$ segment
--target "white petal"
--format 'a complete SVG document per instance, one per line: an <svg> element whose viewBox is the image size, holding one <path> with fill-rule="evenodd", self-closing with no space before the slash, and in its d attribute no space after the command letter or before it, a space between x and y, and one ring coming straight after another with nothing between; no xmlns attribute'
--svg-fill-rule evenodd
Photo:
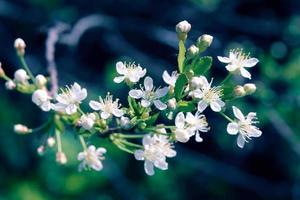
<svg viewBox="0 0 300 200"><path fill-rule="evenodd" d="M85 152L80 152L77 157L77 160L80 161L85 159L85 154L86 156Z"/></svg>
<svg viewBox="0 0 300 200"><path fill-rule="evenodd" d="M96 162L95 160L91 166L91 168L95 170L96 171L101 171L103 168L103 166L100 160L96 160Z"/></svg>
<svg viewBox="0 0 300 200"><path fill-rule="evenodd" d="M134 156L136 160L144 160L144 151L142 150L137 150L134 152Z"/></svg>
<svg viewBox="0 0 300 200"><path fill-rule="evenodd" d="M219 56L217 57L220 62L225 63L229 63L232 61L227 57L223 57Z"/></svg>
<svg viewBox="0 0 300 200"><path fill-rule="evenodd" d="M113 115L117 117L120 117L124 115L124 112L120 109L114 109L113 111Z"/></svg>
<svg viewBox="0 0 300 200"><path fill-rule="evenodd" d="M246 78L251 79L251 75L246 69L242 68L240 68L240 72L242 76Z"/></svg>
<svg viewBox="0 0 300 200"><path fill-rule="evenodd" d="M140 90L134 89L129 91L129 95L133 98L138 99L142 97L143 96L143 92Z"/></svg>
<svg viewBox="0 0 300 200"><path fill-rule="evenodd" d="M240 120L244 120L245 118L243 114L240 110L241 109L236 108L238 107L232 106L233 112L236 118Z"/></svg>
<svg viewBox="0 0 300 200"><path fill-rule="evenodd" d="M116 65L116 69L118 73L123 75L124 74L125 74L127 70L126 71L126 66L122 63L124 62L117 62Z"/></svg>
<svg viewBox="0 0 300 200"><path fill-rule="evenodd" d="M105 112L101 112L101 118L103 119L107 119L112 115L109 113Z"/></svg>
<svg viewBox="0 0 300 200"><path fill-rule="evenodd" d="M262 133L259 129L254 126L251 126L251 127L248 133L249 137L260 137Z"/></svg>
<svg viewBox="0 0 300 200"><path fill-rule="evenodd" d="M202 100L200 102L199 100L198 107L199 108L197 108L199 112L203 112L207 107L209 105L205 102L207 101Z"/></svg>
<svg viewBox="0 0 300 200"><path fill-rule="evenodd" d="M147 100L143 99L141 102L141 105L144 107L149 107L151 104L151 102Z"/></svg>
<svg viewBox="0 0 300 200"><path fill-rule="evenodd" d="M259 61L257 58L251 58L249 59L248 59L243 62L243 66L246 67L252 67L256 65Z"/></svg>
<svg viewBox="0 0 300 200"><path fill-rule="evenodd" d="M96 151L98 155L102 155L102 154L106 153L106 149L102 147L99 147L99 149L98 147Z"/></svg>
<svg viewBox="0 0 300 200"><path fill-rule="evenodd" d="M167 105L159 100L155 100L154 103L155 107L160 110L165 110L167 107Z"/></svg>
<svg viewBox="0 0 300 200"><path fill-rule="evenodd" d="M164 71L162 76L164 81L168 84L172 83L171 82L171 77L167 71L166 70Z"/></svg>
<svg viewBox="0 0 300 200"><path fill-rule="evenodd" d="M181 113L178 113L175 119L175 124L177 128L184 128L185 120L185 118L183 112L179 112Z"/></svg>
<svg viewBox="0 0 300 200"><path fill-rule="evenodd" d="M218 104L218 102L214 101L210 103L210 108L215 112L220 112L222 108L221 105Z"/></svg>
<svg viewBox="0 0 300 200"><path fill-rule="evenodd" d="M228 134L232 135L236 135L238 133L238 129L239 127L237 123L233 122L231 124L230 122L227 126L227 130Z"/></svg>
<svg viewBox="0 0 300 200"><path fill-rule="evenodd" d="M89 106L94 110L97 111L101 109L101 103L100 103L96 101L93 101L93 100L89 102Z"/></svg>
<svg viewBox="0 0 300 200"><path fill-rule="evenodd" d="M186 115L186 122L192 124L193 124L193 123L195 120L195 116L190 112L189 111Z"/></svg>
<svg viewBox="0 0 300 200"><path fill-rule="evenodd" d="M144 84L146 92L147 91L151 91L153 88L153 79L151 77L147 76L144 80Z"/></svg>
<svg viewBox="0 0 300 200"><path fill-rule="evenodd" d="M154 168L153 163L149 162L151 161L145 160L144 164L144 168L147 175L151 176L154 175Z"/></svg>
<svg viewBox="0 0 300 200"><path fill-rule="evenodd" d="M171 149L169 149L169 150L165 152L165 155L168 157L175 157L177 153L176 152L175 150Z"/></svg>
<svg viewBox="0 0 300 200"><path fill-rule="evenodd" d="M164 160L160 160L157 162L155 162L155 166L160 169L163 170L167 170L168 168L168 163Z"/></svg>
<svg viewBox="0 0 300 200"><path fill-rule="evenodd" d="M142 142L144 147L145 146L150 145L152 142L152 137L151 139L150 135L146 135L144 136Z"/></svg>
<svg viewBox="0 0 300 200"><path fill-rule="evenodd" d="M195 136L196 143L197 142L202 142L203 140L204 139L200 137L200 133L198 131Z"/></svg>
<svg viewBox="0 0 300 200"><path fill-rule="evenodd" d="M116 83L120 83L124 80L125 76L118 76L120 77L116 77L112 80Z"/></svg>
<svg viewBox="0 0 300 200"><path fill-rule="evenodd" d="M236 59L236 54L232 52L230 52L229 55L229 59L232 61Z"/></svg>
<svg viewBox="0 0 300 200"><path fill-rule="evenodd" d="M232 64L230 64L225 67L228 71L230 71L231 72L236 70L237 68L237 66Z"/></svg>
<svg viewBox="0 0 300 200"><path fill-rule="evenodd" d="M193 95L195 98L199 98L199 99L203 97L203 92L199 89L197 89L193 91Z"/></svg>
<svg viewBox="0 0 300 200"><path fill-rule="evenodd" d="M159 98L163 97L164 96L168 93L169 89L168 87L164 87L164 88L157 89L155 93L156 97Z"/></svg>
<svg viewBox="0 0 300 200"><path fill-rule="evenodd" d="M41 106L41 108L43 111L47 111L46 112L51 110L51 105L50 101L46 101L48 102L44 102Z"/></svg>
<svg viewBox="0 0 300 200"><path fill-rule="evenodd" d="M243 148L245 143L245 141L241 134L239 134L239 136L237 138L237 145L241 148Z"/></svg>
<svg viewBox="0 0 300 200"><path fill-rule="evenodd" d="M67 106L65 112L66 110L66 113L70 115L76 113L77 109L77 106L75 104L71 104Z"/></svg>

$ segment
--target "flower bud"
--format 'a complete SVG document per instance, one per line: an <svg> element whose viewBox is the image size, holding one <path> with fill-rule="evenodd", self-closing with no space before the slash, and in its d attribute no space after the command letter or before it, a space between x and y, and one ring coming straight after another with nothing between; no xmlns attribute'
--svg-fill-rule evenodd
<svg viewBox="0 0 300 200"><path fill-rule="evenodd" d="M17 51L18 55L22 56L26 53L25 52L26 45L23 39L19 38L17 38L14 43L14 46Z"/></svg>
<svg viewBox="0 0 300 200"><path fill-rule="evenodd" d="M156 132L160 134L167 134L167 132L165 128L158 128L157 130L156 128ZM159 127L159 125L157 126Z"/></svg>
<svg viewBox="0 0 300 200"><path fill-rule="evenodd" d="M37 152L41 157L43 155L45 151L45 147L42 145L37 148Z"/></svg>
<svg viewBox="0 0 300 200"><path fill-rule="evenodd" d="M126 129L130 129L131 125L131 122L129 118L127 117L122 116L120 120L120 124L122 128Z"/></svg>
<svg viewBox="0 0 300 200"><path fill-rule="evenodd" d="M67 163L67 158L65 154L66 153L61 152L57 152L56 155L56 162L63 165Z"/></svg>
<svg viewBox="0 0 300 200"><path fill-rule="evenodd" d="M16 84L13 82L15 81L9 80L5 82L5 86L7 90L12 90L16 88Z"/></svg>
<svg viewBox="0 0 300 200"><path fill-rule="evenodd" d="M47 82L47 78L46 80L45 76L38 74L40 75L38 75L35 77L36 83L39 88L41 88L45 86Z"/></svg>
<svg viewBox="0 0 300 200"><path fill-rule="evenodd" d="M47 143L49 147L53 147L54 146L56 142L54 138L53 137L50 137L47 139Z"/></svg>
<svg viewBox="0 0 300 200"><path fill-rule="evenodd" d="M247 95L253 94L256 90L256 88L255 84L248 83L243 86L243 87Z"/></svg>
<svg viewBox="0 0 300 200"><path fill-rule="evenodd" d="M234 93L236 97L242 97L246 95L246 93L244 89L244 87L243 87L239 85L234 88Z"/></svg>
<svg viewBox="0 0 300 200"><path fill-rule="evenodd" d="M0 78L4 77L5 75L5 73L2 67L1 61L0 63Z"/></svg>
<svg viewBox="0 0 300 200"><path fill-rule="evenodd" d="M179 40L186 40L188 32L189 32L191 28L191 24L190 24L185 20L180 22L176 25L176 29L177 35Z"/></svg>
<svg viewBox="0 0 300 200"><path fill-rule="evenodd" d="M14 74L14 78L16 82L21 83L26 83L29 78L29 76L28 76L26 71L22 69L17 70Z"/></svg>
<svg viewBox="0 0 300 200"><path fill-rule="evenodd" d="M18 133L19 134L26 134L31 132L33 131L26 126L21 124L16 124L14 127L14 132Z"/></svg>
<svg viewBox="0 0 300 200"><path fill-rule="evenodd" d="M213 40L213 37L210 35L205 34L201 35L197 40L197 44L196 42L198 49L199 47L199 51L202 52L206 50L211 44Z"/></svg>
<svg viewBox="0 0 300 200"><path fill-rule="evenodd" d="M176 110L176 99L174 98L170 99L169 99L167 103L169 108L174 110L175 108Z"/></svg>
<svg viewBox="0 0 300 200"><path fill-rule="evenodd" d="M188 49L188 55L193 56L198 54L199 52L199 48L194 45L191 45Z"/></svg>

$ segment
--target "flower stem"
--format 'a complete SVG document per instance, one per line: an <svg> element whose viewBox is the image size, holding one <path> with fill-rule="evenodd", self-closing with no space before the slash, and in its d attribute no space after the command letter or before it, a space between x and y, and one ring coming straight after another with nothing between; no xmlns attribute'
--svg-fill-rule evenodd
<svg viewBox="0 0 300 200"><path fill-rule="evenodd" d="M233 75L234 74L230 72L220 84L221 85L227 82Z"/></svg>
<svg viewBox="0 0 300 200"><path fill-rule="evenodd" d="M124 146L124 145L119 142L115 140L115 141L112 142L121 150L131 154L135 154L134 153L132 150L130 150Z"/></svg>
<svg viewBox="0 0 300 200"><path fill-rule="evenodd" d="M87 147L84 139L83 136L79 135L81 136L79 136L80 142L85 152L87 149Z"/></svg>
<svg viewBox="0 0 300 200"><path fill-rule="evenodd" d="M127 140L119 140L120 142L126 145L133 147L139 148L143 148L143 146L141 145L126 141Z"/></svg>
<svg viewBox="0 0 300 200"><path fill-rule="evenodd" d="M219 112L224 118L231 122L235 122L233 120L224 113L223 112Z"/></svg>
<svg viewBox="0 0 300 200"><path fill-rule="evenodd" d="M127 134L129 135L125 134L120 134L122 133L118 134L119 137L124 138L131 139L142 138L145 136L143 134L131 135Z"/></svg>
<svg viewBox="0 0 300 200"><path fill-rule="evenodd" d="M27 64L23 55L18 55L20 61L23 67L26 71L28 74L30 78L33 82L35 85L35 79L32 73Z"/></svg>
<svg viewBox="0 0 300 200"><path fill-rule="evenodd" d="M59 130L55 129L55 133L57 142L57 148L58 152L62 152L62 147L61 138L61 134Z"/></svg>

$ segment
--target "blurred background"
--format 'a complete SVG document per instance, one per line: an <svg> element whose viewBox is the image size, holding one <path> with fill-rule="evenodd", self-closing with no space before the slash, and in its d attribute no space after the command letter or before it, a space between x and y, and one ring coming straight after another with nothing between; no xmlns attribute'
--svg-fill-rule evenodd
<svg viewBox="0 0 300 200"><path fill-rule="evenodd" d="M20 136L13 132L12 128L15 123L22 123L32 127L36 127L47 120L47 115L41 112L38 107L30 103L31 97L6 90L2 80L0 90L0 161L0 200L43 200L58 199L62 200L77 199L107 200L114 199L164 199L168 200L187 199L286 199L300 200L300 88L300 0L176 0L172 1L158 0L107 0L103 1L63 0L0 0L0 59L7 74L12 76L14 71L20 67L13 45L14 39L21 37L27 42L26 58L34 74L47 72L47 61L45 55L45 45L48 34L61 31L56 47L55 59L59 74L60 86L76 81L89 89L90 97L94 99L108 91L125 101L128 90L121 85L114 84L112 80L115 74L115 62L119 60L131 60L141 64L157 82L162 84L161 75L164 70L172 71L176 69L177 40L174 27L180 20L187 20L193 25L187 43L191 44L203 33L214 35L214 42L206 54L214 56L227 55L229 49L238 47L250 52L253 57L259 58L260 62L251 72L253 77L251 81L257 85L258 90L254 96L241 99L233 103L239 106L245 113L257 111L263 136L248 143L243 150L236 146L236 137L229 136L226 132L226 121L216 114L208 114L208 120L213 129L208 133L202 135L205 142L197 143L192 140L187 144L176 144L177 157L169 160L169 170L165 171L156 170L155 176L151 177L145 175L142 162L135 161L132 156L120 151L105 140L94 138L93 144L107 147L108 151L102 172L87 171L78 173L76 155L81 150L79 144L70 131L63 136L64 148L69 160L68 165L63 167L56 164L54 150L48 150L43 158L37 155L36 148L44 142L43 135ZM223 64L214 59L212 70L216 83L221 81L227 74ZM236 79L238 83L243 84L244 79Z"/></svg>

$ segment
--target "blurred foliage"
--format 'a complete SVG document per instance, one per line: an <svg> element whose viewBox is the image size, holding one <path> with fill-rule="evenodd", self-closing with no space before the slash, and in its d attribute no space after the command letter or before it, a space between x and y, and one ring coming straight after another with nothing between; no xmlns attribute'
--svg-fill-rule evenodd
<svg viewBox="0 0 300 200"><path fill-rule="evenodd" d="M257 111L263 133L262 137L250 143L245 149L241 150L235 145L235 139L224 132L226 125L222 123L208 134L204 135L204 142L199 144L193 143L177 145L178 156L170 162L168 171L160 171L153 177L145 176L141 162L135 162L133 157L122 153L102 139L94 139L96 145L104 146L109 150L101 173L90 171L78 173L76 155L79 151L72 135L67 131L63 138L70 164L63 168L55 163L54 151L49 150L43 158L36 155L36 149L44 140L43 135L17 136L12 131L13 124L22 123L35 127L46 119L36 106L27 104L31 97L5 91L4 86L0 87L0 129L1 133L0 148L0 200L8 199L17 200L80 199L106 200L113 199L284 199L300 199L300 126L299 122L300 116L300 2L296 0L208 0L170 1L142 0L138 1L122 0L91 1L44 0L12 1L0 0L0 59L7 73L11 75L19 66L12 44L15 38L22 37L27 43L27 60L35 73L45 73L46 67L44 42L48 28L59 22L69 25L70 29L57 45L56 57L61 85L75 81L90 89L93 99L110 91L125 102L127 89L112 83L115 72L114 64L118 59L135 61L145 67L154 79L161 82L161 75L164 69L174 70L176 63L177 41L173 26L179 21L185 19L192 23L193 34L190 35L188 43L192 44L200 34L207 33L215 36L213 44L207 53L215 58L227 52L230 48L241 47L260 59L260 65L251 71L258 90L254 97L249 97L241 106L245 112ZM216 80L221 81L227 71L214 59L212 69L217 76ZM215 123L219 120L219 116L208 116L209 122ZM236 79L242 84L244 80Z"/></svg>

